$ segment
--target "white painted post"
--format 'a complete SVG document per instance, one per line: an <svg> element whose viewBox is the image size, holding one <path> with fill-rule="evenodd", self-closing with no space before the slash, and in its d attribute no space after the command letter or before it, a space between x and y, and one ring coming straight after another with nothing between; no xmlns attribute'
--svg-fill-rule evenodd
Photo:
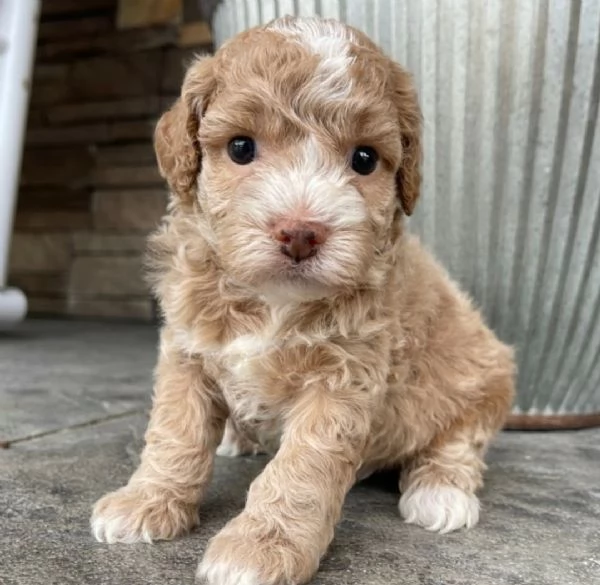
<svg viewBox="0 0 600 585"><path fill-rule="evenodd" d="M11 237L21 161L37 33L40 4L39 0L0 0L0 328L15 324L23 319L27 310L26 296L19 290L6 288Z"/></svg>

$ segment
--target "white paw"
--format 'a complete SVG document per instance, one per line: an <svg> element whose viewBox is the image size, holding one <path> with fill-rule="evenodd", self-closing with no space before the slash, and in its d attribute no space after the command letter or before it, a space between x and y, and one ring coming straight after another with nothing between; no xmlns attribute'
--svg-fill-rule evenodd
<svg viewBox="0 0 600 585"><path fill-rule="evenodd" d="M199 566L196 576L198 583L209 585L261 585L258 576L254 571L250 570L241 569L224 562L220 562L212 563L204 561Z"/></svg>
<svg viewBox="0 0 600 585"><path fill-rule="evenodd" d="M100 542L105 542L109 544L114 544L118 542L128 544L132 544L138 542L152 543L152 538L150 534L147 530L141 530L135 526L130 516L122 515L100 514L92 516L91 525L92 534Z"/></svg>
<svg viewBox="0 0 600 585"><path fill-rule="evenodd" d="M217 456L228 457L236 457L244 455L256 455L260 453L260 449L259 446L243 438L235 433L226 433L216 451Z"/></svg>
<svg viewBox="0 0 600 585"><path fill-rule="evenodd" d="M98 541L111 544L119 542L129 544L139 542L151 543L156 540L169 540L182 533L190 530L198 521L198 511L196 506L171 499L167 499L162 495L130 486L126 486L116 491L105 495L94 506L91 521L91 529L94 536Z"/></svg>
<svg viewBox="0 0 600 585"><path fill-rule="evenodd" d="M438 485L438 486L409 488L400 498L399 507L401 513L407 523L416 524L430 531L435 531L444 534L464 527L471 528L477 524L479 517L479 501L475 495L466 493L458 488L451 486Z"/></svg>
<svg viewBox="0 0 600 585"><path fill-rule="evenodd" d="M234 441L233 442L225 441L225 438L219 446L216 451L216 455L224 457L237 457L243 454L243 452L238 443Z"/></svg>

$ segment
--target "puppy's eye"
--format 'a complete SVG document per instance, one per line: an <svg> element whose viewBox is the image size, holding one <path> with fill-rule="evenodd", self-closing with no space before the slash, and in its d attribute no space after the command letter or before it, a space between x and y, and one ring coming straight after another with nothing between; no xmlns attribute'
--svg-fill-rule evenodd
<svg viewBox="0 0 600 585"><path fill-rule="evenodd" d="M230 140L227 148L228 154L232 161L240 165L245 165L250 163L255 159L256 153L256 145L254 139L244 136L238 136Z"/></svg>
<svg viewBox="0 0 600 585"><path fill-rule="evenodd" d="M368 146L357 146L352 153L351 165L352 169L357 173L361 175L369 175L376 169L379 158L377 152L372 148Z"/></svg>

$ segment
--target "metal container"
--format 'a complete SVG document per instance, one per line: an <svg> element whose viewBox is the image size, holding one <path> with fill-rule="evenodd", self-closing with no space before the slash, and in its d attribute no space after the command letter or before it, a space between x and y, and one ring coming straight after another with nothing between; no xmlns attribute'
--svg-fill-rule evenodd
<svg viewBox="0 0 600 585"><path fill-rule="evenodd" d="M429 0L223 0L212 17L216 46L241 30L286 14L319 15L338 18L365 31L393 57L414 73L425 120L423 194L410 226L473 297L501 339L516 345L519 365L518 394L509 426L523 428L571 428L600 424L600 119L597 114L600 95L600 2L596 0L487 0L455 0L448 2Z"/></svg>

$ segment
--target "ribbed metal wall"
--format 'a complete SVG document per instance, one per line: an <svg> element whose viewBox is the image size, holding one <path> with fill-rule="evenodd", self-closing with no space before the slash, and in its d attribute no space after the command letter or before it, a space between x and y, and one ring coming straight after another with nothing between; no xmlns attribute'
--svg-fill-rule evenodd
<svg viewBox="0 0 600 585"><path fill-rule="evenodd" d="M476 300L501 338L517 345L520 376L515 413L535 414L600 413L600 124L597 112L600 93L600 0L224 0L214 17L214 27L217 44L246 28L285 14L321 15L339 18L365 31L392 56L415 74L425 120L424 194L411 226Z"/></svg>

